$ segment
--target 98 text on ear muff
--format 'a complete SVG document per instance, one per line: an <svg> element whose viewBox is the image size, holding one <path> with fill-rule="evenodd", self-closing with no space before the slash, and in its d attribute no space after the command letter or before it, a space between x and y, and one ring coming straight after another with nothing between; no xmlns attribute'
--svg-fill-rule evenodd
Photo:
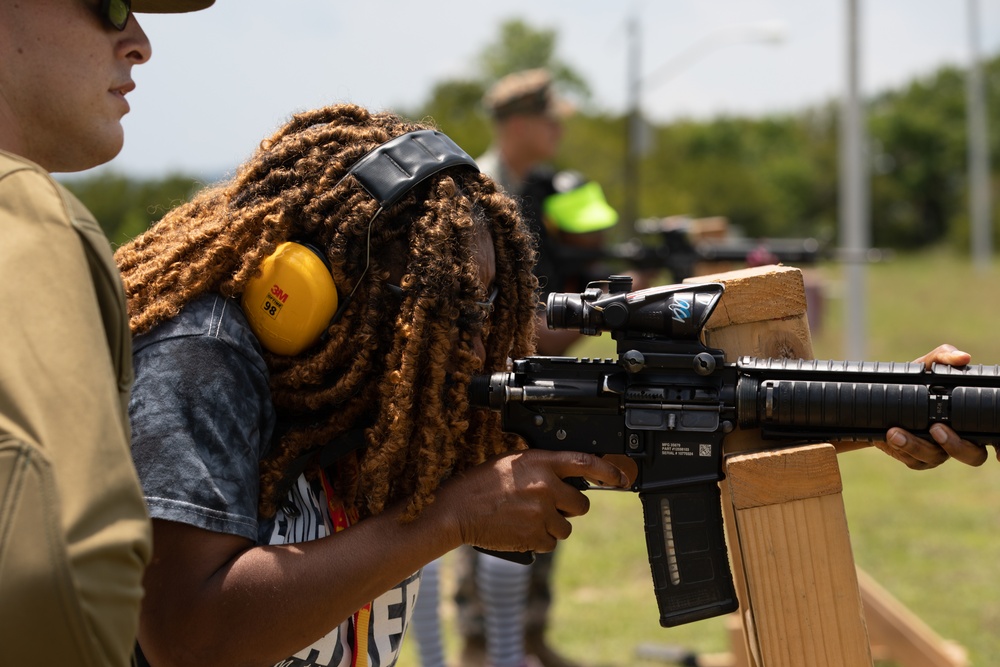
<svg viewBox="0 0 1000 667"><path fill-rule="evenodd" d="M284 242L261 264L259 274L247 282L241 301L241 306L253 331L264 348L275 354L294 356L314 345L345 308L353 293L353 289L338 303L338 293L326 259L320 251L306 243ZM417 185L445 168L463 166L479 170L476 162L446 135L436 130L420 130L399 136L376 147L360 159L343 178L353 175L365 190L380 206L369 223L369 227L380 213L391 206Z"/></svg>

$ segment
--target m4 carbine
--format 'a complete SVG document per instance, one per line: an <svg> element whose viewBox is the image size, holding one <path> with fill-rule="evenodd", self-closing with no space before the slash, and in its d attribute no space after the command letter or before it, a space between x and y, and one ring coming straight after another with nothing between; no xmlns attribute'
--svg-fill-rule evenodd
<svg viewBox="0 0 1000 667"><path fill-rule="evenodd" d="M933 423L947 424L968 440L983 445L1000 442L1000 366L934 366L929 370L917 363L740 358L736 363L725 363L724 352L701 344L701 331L723 293L722 284L670 285L632 292L629 277L616 276L590 284L583 293L551 293L545 306L549 329L574 329L592 336L607 331L617 343L617 360L538 356L514 360L510 371L474 377L471 390L472 404L501 412L503 429L521 436L533 448L628 456L639 470L631 488L641 498L649 562L662 626L669 627L728 613L738 608L725 544L718 483L722 478L723 439L735 429L759 429L762 437L789 444L850 440L880 442L894 425L926 438ZM583 480L571 480L581 488L587 488Z"/></svg>

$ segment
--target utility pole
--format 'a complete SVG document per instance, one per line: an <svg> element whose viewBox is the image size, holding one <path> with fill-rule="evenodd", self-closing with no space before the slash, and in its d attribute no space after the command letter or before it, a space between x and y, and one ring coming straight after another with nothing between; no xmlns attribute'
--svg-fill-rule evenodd
<svg viewBox="0 0 1000 667"><path fill-rule="evenodd" d="M993 250L989 171L989 146L987 130L986 105L979 47L979 29L978 0L968 0L968 16L970 55L970 62L966 81L967 101L968 166L969 188L971 254L975 268L980 271L988 270L992 260Z"/></svg>
<svg viewBox="0 0 1000 667"><path fill-rule="evenodd" d="M844 297L845 321L845 351L847 359L860 360L866 357L867 271L865 260L870 243L870 226L868 206L868 170L865 155L865 134L860 87L860 57L859 0L846 0L846 83L843 95L840 124L840 179L839 194L841 246L845 256L846 292Z"/></svg>
<svg viewBox="0 0 1000 667"><path fill-rule="evenodd" d="M624 189L624 224L629 236L633 234L639 209L639 144L641 133L641 72L640 68L641 54L640 32L637 13L633 13L628 20L628 34L627 97L628 101L625 132Z"/></svg>
<svg viewBox="0 0 1000 667"><path fill-rule="evenodd" d="M752 41L776 44L784 41L786 30L784 23L777 21L765 21L719 28L707 34L663 63L652 73L644 75L641 69L641 54L642 48L638 10L629 17L627 25L628 41L628 53L626 78L628 87L625 135L624 186L625 200L623 211L626 229L631 233L640 210L641 183L640 160L649 149L644 145L647 140L647 131L642 112L642 93L664 82L706 55L725 46L741 42Z"/></svg>

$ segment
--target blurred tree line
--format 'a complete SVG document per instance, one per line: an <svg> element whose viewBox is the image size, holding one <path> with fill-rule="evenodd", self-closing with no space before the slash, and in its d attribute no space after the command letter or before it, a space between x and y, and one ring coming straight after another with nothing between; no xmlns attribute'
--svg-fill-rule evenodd
<svg viewBox="0 0 1000 667"><path fill-rule="evenodd" d="M152 223L160 219L167 211L184 202L204 186L204 182L192 176L173 174L160 179L136 179L114 172L103 172L81 178L59 177L60 181L84 203L94 215L115 247L145 231Z"/></svg>
<svg viewBox="0 0 1000 667"><path fill-rule="evenodd" d="M757 117L722 116L709 120L682 120L650 126L640 168L638 217L724 216L751 237L836 237L838 213L838 100L790 113ZM867 101L872 231L874 246L912 248L949 241L964 251L968 247L969 229L967 169L965 73L961 68L947 67ZM568 120L557 166L579 170L602 184L610 203L621 211L624 201L625 117L609 115L592 108L587 82L556 55L557 35L555 30L536 29L517 19L501 25L496 41L483 47L470 76L439 82L419 108L397 110L407 117L432 120L475 157L488 149L492 130L479 102L489 85L508 72L542 66L551 69L564 95L577 102L578 112ZM114 243L134 235L201 186L193 179L175 174L161 181L134 181L119 175L105 175L66 183L96 214ZM1000 110L1000 54L983 64L988 109ZM1000 125L989 129L993 201L1000 199ZM999 228L996 203L993 208L994 236Z"/></svg>

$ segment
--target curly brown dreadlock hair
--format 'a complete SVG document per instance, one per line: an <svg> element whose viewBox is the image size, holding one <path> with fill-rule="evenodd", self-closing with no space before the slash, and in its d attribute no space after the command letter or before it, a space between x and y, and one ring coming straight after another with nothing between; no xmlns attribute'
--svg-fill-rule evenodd
<svg viewBox="0 0 1000 667"><path fill-rule="evenodd" d="M291 461L363 424L366 448L339 461L334 485L338 494L364 516L379 513L387 504L405 498L410 518L428 504L443 479L517 443L500 432L498 417L489 411L469 410L468 386L473 373L503 370L509 358L533 353L536 294L534 240L520 219L515 202L499 191L491 179L468 168L447 169L423 182L373 221L378 205L347 172L355 162L375 147L404 133L428 128L388 113L372 113L355 105L338 105L299 114L265 141L229 182L205 190L117 251L115 257L124 277L132 333L138 335L177 315L186 304L208 291L235 298L279 243L289 240L306 241L324 250L341 293L358 285L348 307L319 343L294 358L265 353L279 426L269 456L261 462L260 512L271 516L277 508L276 488ZM495 245L498 295L491 315L475 304L486 296L475 259L477 243L487 233ZM487 350L485 369L473 351L472 340L483 334Z"/></svg>

